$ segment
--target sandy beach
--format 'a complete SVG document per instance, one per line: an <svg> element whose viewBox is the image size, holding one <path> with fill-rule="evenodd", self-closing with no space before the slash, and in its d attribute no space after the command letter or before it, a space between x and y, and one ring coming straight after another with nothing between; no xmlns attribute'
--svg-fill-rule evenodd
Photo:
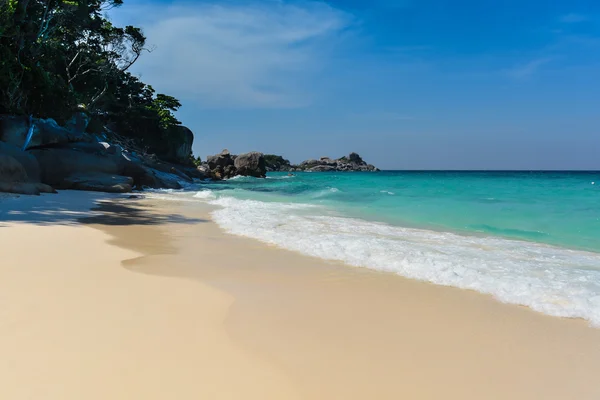
<svg viewBox="0 0 600 400"><path fill-rule="evenodd" d="M596 384L600 363L600 330L589 327L585 321L549 317L522 307L502 304L483 294L409 280L395 275L356 268L304 256L247 239L226 234L210 220L210 207L192 203L62 192L58 195L35 198L0 199L0 241L2 245L0 280L0 398L57 400L102 399L585 399L600 399L600 387Z"/></svg>

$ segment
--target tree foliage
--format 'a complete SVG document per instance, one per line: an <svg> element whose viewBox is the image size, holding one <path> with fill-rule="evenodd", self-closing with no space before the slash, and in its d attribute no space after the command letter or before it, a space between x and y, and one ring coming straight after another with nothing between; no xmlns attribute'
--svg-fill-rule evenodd
<svg viewBox="0 0 600 400"><path fill-rule="evenodd" d="M105 15L108 10L122 5L123 0L0 0L0 114L25 114L43 118L55 118L59 123L68 120L74 111L84 109L94 119L104 125L116 127L121 135L133 137L147 144L158 143L165 138L172 127L180 124L173 114L181 105L175 98L162 94L157 94L151 86L144 83L128 71L148 47L142 29L133 26L115 27Z"/></svg>

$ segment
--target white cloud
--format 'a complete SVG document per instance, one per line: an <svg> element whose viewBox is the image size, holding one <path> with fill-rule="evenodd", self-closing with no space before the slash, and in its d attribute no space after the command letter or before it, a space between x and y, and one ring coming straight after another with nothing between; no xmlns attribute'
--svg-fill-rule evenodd
<svg viewBox="0 0 600 400"><path fill-rule="evenodd" d="M132 72L141 74L143 80L153 84L156 89L186 100L193 99L202 107L237 108L292 108L307 105L318 87L314 82L315 76L330 64L333 52L347 28L352 24L352 16L321 2L263 1L247 3L195 3L175 2L172 6L150 7L141 4L130 6L115 12L113 18L121 25L133 23L142 26L150 44L156 45L156 50L138 61Z"/></svg>
<svg viewBox="0 0 600 400"><path fill-rule="evenodd" d="M588 17L584 15L575 13L569 13L571 14L567 14L560 17L560 22L565 23L576 23L583 22L588 20Z"/></svg>
<svg viewBox="0 0 600 400"><path fill-rule="evenodd" d="M545 57L536 59L524 64L515 67L505 72L512 78L520 79L524 79L529 77L533 75L543 66L547 64L554 59L551 57Z"/></svg>

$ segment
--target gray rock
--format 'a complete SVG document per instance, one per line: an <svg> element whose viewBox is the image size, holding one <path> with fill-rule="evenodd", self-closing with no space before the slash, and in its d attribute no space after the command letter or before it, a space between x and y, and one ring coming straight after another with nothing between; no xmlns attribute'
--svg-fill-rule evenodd
<svg viewBox="0 0 600 400"><path fill-rule="evenodd" d="M220 154L207 157L207 163L210 170L212 171L220 167L224 168L228 166L234 166L234 160L228 150L224 149Z"/></svg>
<svg viewBox="0 0 600 400"><path fill-rule="evenodd" d="M313 172L329 172L336 171L336 167L331 165L319 165L317 166L316 166L306 170L306 171Z"/></svg>
<svg viewBox="0 0 600 400"><path fill-rule="evenodd" d="M65 125L65 128L76 134L81 134L85 133L90 121L90 117L86 113L82 112L76 112L71 118Z"/></svg>
<svg viewBox="0 0 600 400"><path fill-rule="evenodd" d="M321 172L338 171L342 172L351 171L380 171L371 164L367 164L357 153L352 153L348 156L333 160L328 157L322 157L318 160L313 159L304 161L296 166L290 166L291 170L302 170L314 172Z"/></svg>
<svg viewBox="0 0 600 400"><path fill-rule="evenodd" d="M181 189L180 179L179 176L166 172L161 171L144 164L140 160L133 157L129 158L124 155L123 157L125 161L122 163L123 167L119 175L130 177L132 178L134 187L141 190L143 187L156 188L177 189Z"/></svg>
<svg viewBox="0 0 600 400"><path fill-rule="evenodd" d="M13 193L31 195L38 195L42 192L49 193L55 193L54 189L51 187L38 182L31 182L25 167L15 158L6 154L0 154L0 192Z"/></svg>
<svg viewBox="0 0 600 400"><path fill-rule="evenodd" d="M84 152L89 154L93 154L105 156L114 156L117 158L121 157L122 150L120 146L112 145L106 142L81 142L77 143L69 143L58 146L60 148L76 150Z"/></svg>
<svg viewBox="0 0 600 400"><path fill-rule="evenodd" d="M156 170L169 174L175 175L179 179L183 181L192 182L192 178L183 171L187 169L181 166L159 161L149 160L145 160L145 164L149 167Z"/></svg>
<svg viewBox="0 0 600 400"><path fill-rule="evenodd" d="M0 182L28 182L28 176L26 171L22 164L17 161L14 157L4 154L0 154Z"/></svg>
<svg viewBox="0 0 600 400"><path fill-rule="evenodd" d="M234 177L237 175L237 171L235 167L236 166L230 165L223 169L223 179L229 179Z"/></svg>
<svg viewBox="0 0 600 400"><path fill-rule="evenodd" d="M41 193L57 193L52 187L41 183L29 182L0 182L0 192L20 194L29 195L38 195Z"/></svg>
<svg viewBox="0 0 600 400"><path fill-rule="evenodd" d="M135 188L140 190L144 187L155 188L160 188L162 183L153 172L154 170L144 165L138 160L132 161L134 160L129 159L124 156L125 161L123 163L123 167L121 171L121 175L130 177L133 179Z"/></svg>
<svg viewBox="0 0 600 400"><path fill-rule="evenodd" d="M52 119L33 119L34 128L32 137L28 147L29 148L74 142L92 141L91 136L81 132L73 132L65 128L60 126ZM2 116L0 119L0 140L11 144L21 148L24 146L29 129L29 119L25 116Z"/></svg>
<svg viewBox="0 0 600 400"><path fill-rule="evenodd" d="M178 177L183 181L191 183L192 181L193 183L193 179L182 170L173 166L171 167L170 168L169 173L170 173L177 176Z"/></svg>
<svg viewBox="0 0 600 400"><path fill-rule="evenodd" d="M130 177L100 173L94 173L90 174L82 173L75 173L65 178L62 183L63 188L77 190L96 191L112 193L126 193L131 192L134 182L134 180Z"/></svg>
<svg viewBox="0 0 600 400"><path fill-rule="evenodd" d="M208 177L210 174L210 170L208 166L209 165L201 165L197 167L197 171L204 176L204 178Z"/></svg>
<svg viewBox="0 0 600 400"><path fill-rule="evenodd" d="M250 176L260 178L264 178L266 175L266 166L264 156L262 153L256 152L252 152L238 155L235 161L235 167L237 170L237 175L246 176Z"/></svg>
<svg viewBox="0 0 600 400"><path fill-rule="evenodd" d="M150 170L154 176L155 180L156 180L157 188L176 189L181 189L182 187L180 183L180 178L176 175L156 170L151 168Z"/></svg>
<svg viewBox="0 0 600 400"><path fill-rule="evenodd" d="M322 165L335 166L337 165L337 161L332 159L328 157L321 157L320 160L319 160Z"/></svg>
<svg viewBox="0 0 600 400"><path fill-rule="evenodd" d="M99 144L103 146L108 154L121 155L123 151L122 147L118 145L113 145L106 142L98 142Z"/></svg>
<svg viewBox="0 0 600 400"><path fill-rule="evenodd" d="M357 153L353 152L348 156L348 160L353 163L359 164L359 165L364 163L364 162L361 157Z"/></svg>
<svg viewBox="0 0 600 400"><path fill-rule="evenodd" d="M4 154L12 157L16 159L24 168L27 174L28 181L35 182L40 182L40 168L36 158L34 156L27 152L22 151L21 149L15 146L8 143L0 142L0 155Z"/></svg>
<svg viewBox="0 0 600 400"><path fill-rule="evenodd" d="M192 155L192 148L194 140L194 134L190 129L184 126L172 126L168 131L166 136L160 143L160 147L152 147L150 150L156 153L161 159L166 161L184 165L192 165L193 158Z"/></svg>
<svg viewBox="0 0 600 400"><path fill-rule="evenodd" d="M34 121L34 130L31 142L29 143L28 148L44 146L55 144L61 144L66 143L92 141L91 137L81 132L73 132L60 126L52 119L39 119Z"/></svg>
<svg viewBox="0 0 600 400"><path fill-rule="evenodd" d="M36 149L29 151L37 158L41 171L41 181L57 188L63 188L62 184L66 178L74 174L92 174L96 173L114 175L119 175L122 171L124 167L124 160L117 157L101 154L89 153L85 152L80 149L60 148L47 148L43 149Z"/></svg>
<svg viewBox="0 0 600 400"><path fill-rule="evenodd" d="M285 159L281 156L270 154L266 154L264 157L267 171L271 172L272 171L288 171L292 168L289 160Z"/></svg>
<svg viewBox="0 0 600 400"><path fill-rule="evenodd" d="M309 159L311 160L306 160L302 162L299 166L299 167L304 169L311 168L317 165L319 165L322 163L318 160L314 159Z"/></svg>
<svg viewBox="0 0 600 400"><path fill-rule="evenodd" d="M188 163L191 157L192 153L192 147L194 139L194 135L192 131L188 128L184 126L177 127L180 131L180 133L183 139L175 150L175 160L183 164Z"/></svg>
<svg viewBox="0 0 600 400"><path fill-rule="evenodd" d="M25 116L14 116L4 115L0 117L0 141L2 141L13 145L19 148L22 148L27 136L29 128L29 118Z"/></svg>

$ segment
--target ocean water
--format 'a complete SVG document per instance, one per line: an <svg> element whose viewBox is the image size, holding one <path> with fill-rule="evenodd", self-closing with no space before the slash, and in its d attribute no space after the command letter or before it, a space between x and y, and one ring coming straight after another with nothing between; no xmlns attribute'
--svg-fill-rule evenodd
<svg viewBox="0 0 600 400"><path fill-rule="evenodd" d="M213 215L216 222L228 232L253 238L288 249L324 259L342 261L352 266L391 272L410 278L487 293L504 302L524 305L540 312L555 316L584 318L600 328L600 172L382 172L378 173L297 173L295 177L282 173L271 173L267 179L238 178L223 182L195 184L182 191L162 191L153 195L168 198L209 203L218 206Z"/></svg>

